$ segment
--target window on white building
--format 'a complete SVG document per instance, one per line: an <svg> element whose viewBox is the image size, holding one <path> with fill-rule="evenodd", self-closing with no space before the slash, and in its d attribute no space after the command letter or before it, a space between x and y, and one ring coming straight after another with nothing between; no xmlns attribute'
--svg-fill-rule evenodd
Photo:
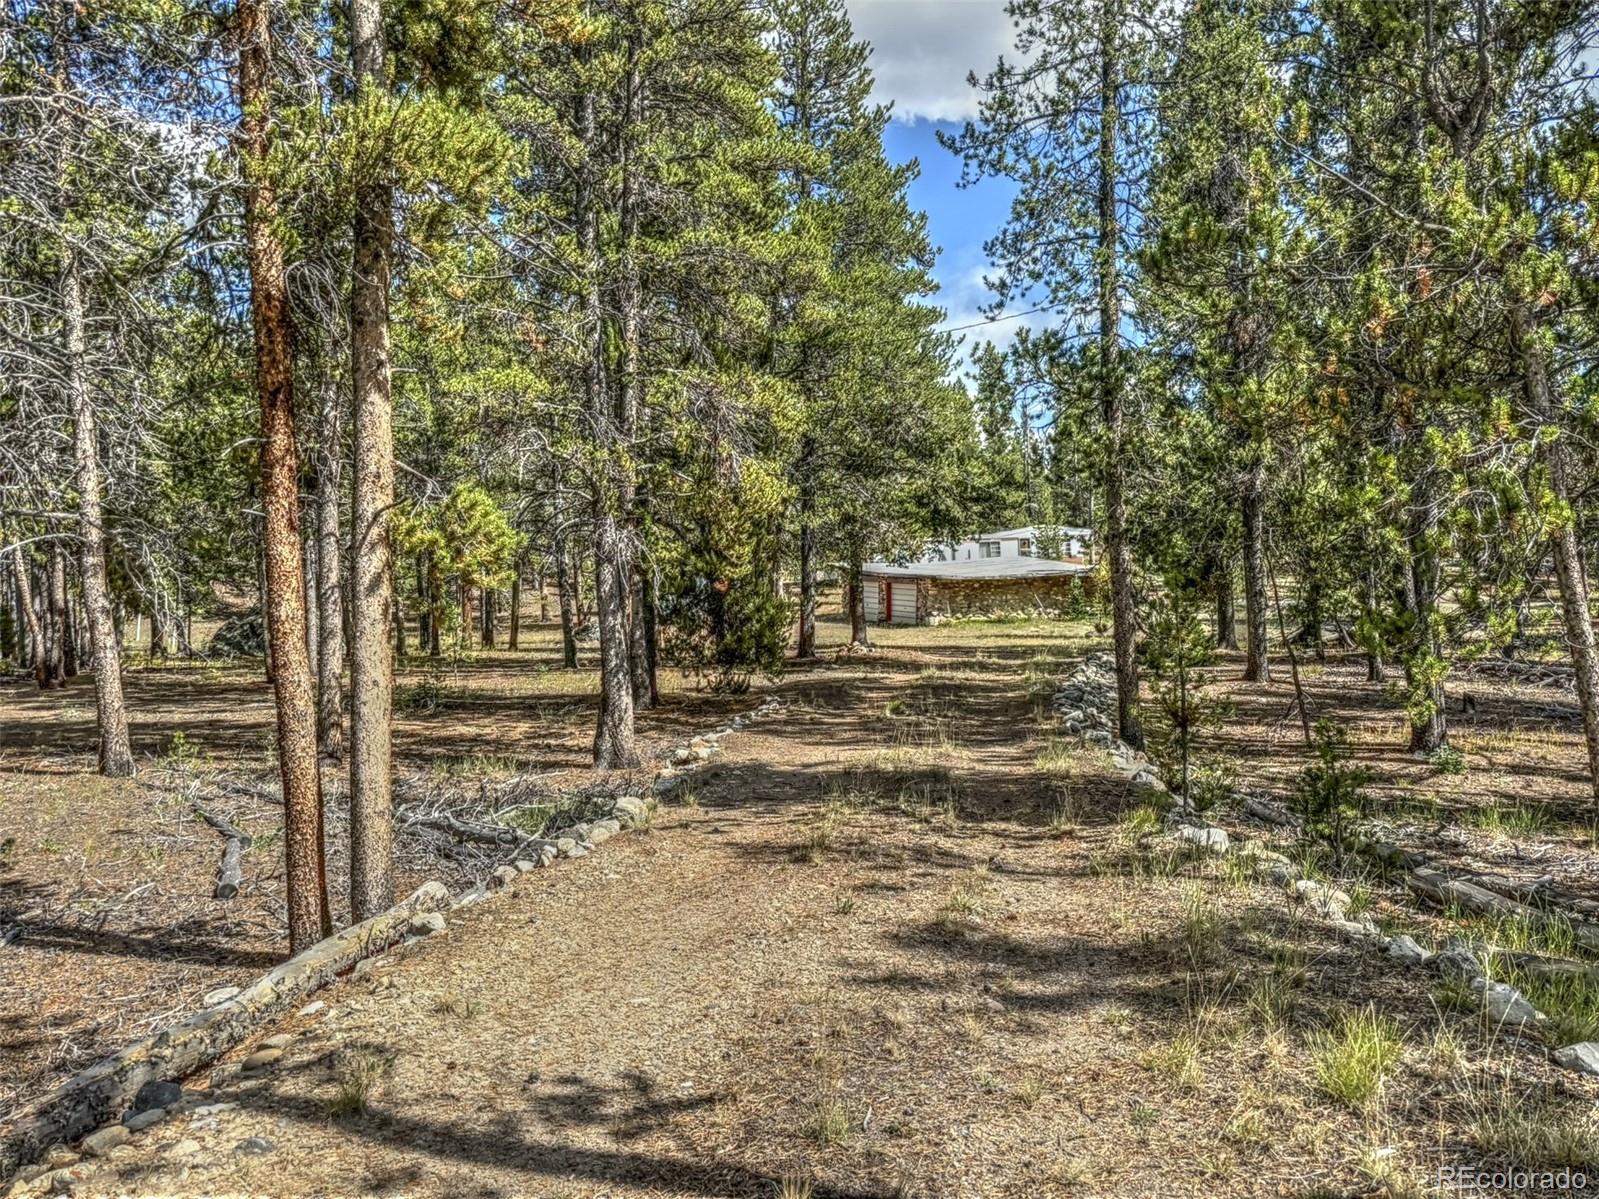
<svg viewBox="0 0 1599 1199"><path fill-rule="evenodd" d="M1001 544L997 541L985 541L980 543L981 554L983 558L999 558L1001 555Z"/></svg>
<svg viewBox="0 0 1599 1199"><path fill-rule="evenodd" d="M1018 546L1018 554L1025 557L1032 555L1032 542L1028 539L1019 539Z"/></svg>

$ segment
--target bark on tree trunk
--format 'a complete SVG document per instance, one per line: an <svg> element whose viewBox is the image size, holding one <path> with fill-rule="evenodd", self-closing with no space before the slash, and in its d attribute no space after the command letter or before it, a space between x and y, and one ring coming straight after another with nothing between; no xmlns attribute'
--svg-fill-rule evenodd
<svg viewBox="0 0 1599 1199"><path fill-rule="evenodd" d="M245 179L245 231L251 283L251 306L261 418L261 495L264 517L267 633L273 652L281 784L285 808L285 852L291 953L308 947L330 932L323 850L323 810L317 755L314 689L305 647L305 615L298 518L298 470L292 368L292 332L283 251L276 229L278 210L272 182L265 169L270 143L271 21L269 0L240 0L237 6L240 159Z"/></svg>
<svg viewBox="0 0 1599 1199"><path fill-rule="evenodd" d="M562 633L563 667L577 668L577 654L575 634L576 614L576 598L574 588L574 570L570 560L565 535L557 535L554 554L556 568L558 596Z"/></svg>
<svg viewBox="0 0 1599 1199"><path fill-rule="evenodd" d="M1225 562L1219 567L1216 576L1217 621L1217 647L1223 649L1238 650L1233 570L1231 562Z"/></svg>
<svg viewBox="0 0 1599 1199"><path fill-rule="evenodd" d="M61 653L63 677L67 680L75 678L78 674L77 631L74 624L74 606L70 586L69 555L63 550L55 559L55 569L59 572L60 620L62 649Z"/></svg>
<svg viewBox="0 0 1599 1199"><path fill-rule="evenodd" d="M1268 650L1268 616L1264 517L1265 463L1255 463L1250 468L1244 481L1242 501L1246 632L1244 681L1265 682L1271 678Z"/></svg>
<svg viewBox="0 0 1599 1199"><path fill-rule="evenodd" d="M1383 682L1387 678L1382 656L1376 641L1376 634L1371 632L1371 643L1368 647L1366 655L1367 668L1366 682ZM1367 570L1365 580L1365 607L1368 615L1374 615L1377 609L1378 591L1376 574L1375 570Z"/></svg>
<svg viewBox="0 0 1599 1199"><path fill-rule="evenodd" d="M303 563L302 574L305 589L304 604L306 615L306 643L309 666L314 680L320 677L319 663L320 643L320 610L317 593L318 563L318 540L314 533L314 511L302 506L301 515L301 527L308 530L302 538Z"/></svg>
<svg viewBox="0 0 1599 1199"><path fill-rule="evenodd" d="M1413 696L1421 696L1423 702L1413 706L1409 747L1412 752L1431 753L1448 743L1446 703L1442 677L1443 667L1442 646L1435 625L1438 597L1439 568L1434 552L1425 546L1428 519L1423 510L1418 512L1412 527L1411 569L1408 574L1407 598L1415 623L1414 642L1405 661L1406 682ZM1427 509L1428 504L1417 505L1418 510Z"/></svg>
<svg viewBox="0 0 1599 1199"><path fill-rule="evenodd" d="M869 631L865 613L863 565L860 554L852 556L849 571L848 589L852 644L862 646L870 646Z"/></svg>
<svg viewBox="0 0 1599 1199"><path fill-rule="evenodd" d="M148 655L152 660L164 658L166 654L166 636L160 612L160 599L158 595L151 599L149 616L150 622ZM264 616L264 602L261 608Z"/></svg>
<svg viewBox="0 0 1599 1199"><path fill-rule="evenodd" d="M595 768L603 770L629 769L640 764L634 734L634 710L626 628L627 566L625 550L618 544L625 536L614 517L597 504L595 511L596 617L600 640L601 693L594 745Z"/></svg>
<svg viewBox="0 0 1599 1199"><path fill-rule="evenodd" d="M394 499L389 303L392 244L392 190L386 182L369 181L357 189L353 238L351 344L354 391L354 472L352 514L352 568L350 878L352 918L362 920L385 910L394 903L391 732L393 693L392 621L394 607L389 518ZM387 90L382 0L352 0L350 12L354 76L358 97Z"/></svg>
<svg viewBox="0 0 1599 1199"><path fill-rule="evenodd" d="M25 631L28 643L28 659L26 663L40 688L45 687L45 650L43 630L35 605L30 577L31 567L23 549L19 547L15 552L14 562L15 568L14 578Z"/></svg>
<svg viewBox="0 0 1599 1199"><path fill-rule="evenodd" d="M1124 447L1124 386L1120 364L1121 289L1119 279L1120 227L1117 209L1119 97L1119 68L1120 6L1117 0L1108 0L1101 12L1098 177L1098 320L1099 326L1101 413L1108 435L1108 461L1106 465L1106 551L1109 559L1114 651L1117 680L1117 725L1119 738L1132 748L1143 749L1145 740L1138 712L1138 677L1135 656L1136 618L1131 547L1127 538L1122 466Z"/></svg>
<svg viewBox="0 0 1599 1199"><path fill-rule="evenodd" d="M590 435L603 460L591 502L594 537L596 621L600 653L600 693L594 745L596 769L630 768L637 765L627 609L628 581L633 555L620 521L629 517L632 493L626 467L616 462L624 440L619 414L606 381L597 188L598 154L594 93L585 94L582 104L582 143L590 148L590 157L581 166L577 183L575 214L583 271L584 386Z"/></svg>
<svg viewBox="0 0 1599 1199"><path fill-rule="evenodd" d="M429 657L438 658L442 653L443 597L442 582L438 576L434 557L430 550L426 556L427 564L427 591L430 614L428 648Z"/></svg>
<svg viewBox="0 0 1599 1199"><path fill-rule="evenodd" d="M96 416L85 373L85 352L81 289L75 252L67 251L62 287L67 376L74 419L74 454L78 502L82 591L94 654L99 773L109 777L131 777L135 771L122 685L120 645L108 589Z"/></svg>
<svg viewBox="0 0 1599 1199"><path fill-rule="evenodd" d="M39 635L37 617L33 610L31 591L28 581L29 566L22 547L14 550L11 558L13 591L15 604L19 665L25 670L36 675L38 660Z"/></svg>
<svg viewBox="0 0 1599 1199"><path fill-rule="evenodd" d="M322 753L334 759L342 758L345 750L343 712L344 625L340 523L340 496L342 469L342 403L337 380L330 364L324 364L321 385L317 470L317 507L319 642L318 662L319 676L318 737Z"/></svg>
<svg viewBox="0 0 1599 1199"><path fill-rule="evenodd" d="M636 561L628 575L629 639L629 670L635 711L647 710L654 707L656 701L655 686L651 664L652 655L649 640L652 623L646 611L646 590L643 564Z"/></svg>
<svg viewBox="0 0 1599 1199"><path fill-rule="evenodd" d="M642 361L643 314L641 281L637 247L639 219L637 175L633 139L642 120L643 90L639 67L640 43L636 30L628 39L623 115L618 127L620 264L618 294L621 341L618 405L618 433L625 447L637 444L644 419ZM630 467L626 467L621 481L620 500L626 526L623 544L628 562L622 580L625 592L628 667L633 709L637 711L654 707L655 691L645 611L643 547L647 500Z"/></svg>
<svg viewBox="0 0 1599 1199"><path fill-rule="evenodd" d="M1563 429L1549 433L1560 417L1546 351L1529 309L1519 304L1513 311L1513 332L1521 360L1524 391L1530 409L1545 427L1539 453L1549 475L1551 497L1561 510L1555 514L1550 541L1560 595L1565 637L1574 669L1575 686L1582 712L1592 794L1599 809L1599 647L1596 643L1586 581L1583 550L1575 523L1575 513L1569 510L1569 455Z"/></svg>
<svg viewBox="0 0 1599 1199"><path fill-rule="evenodd" d="M652 566L642 572L643 584L642 588L643 620L648 678L652 704L659 702L658 624L656 573Z"/></svg>
<svg viewBox="0 0 1599 1199"><path fill-rule="evenodd" d="M508 649L514 651L519 648L520 615L522 603L522 581L525 564L520 558L516 561L510 590L509 609Z"/></svg>
<svg viewBox="0 0 1599 1199"><path fill-rule="evenodd" d="M815 502L815 466L816 448L814 438L808 433L802 442L799 458L799 519L798 542L799 570L799 608L796 656L801 660L813 658L816 652L816 584L814 512Z"/></svg>
<svg viewBox="0 0 1599 1199"><path fill-rule="evenodd" d="M66 680L65 661L66 615L64 555L58 542L52 541L50 548L45 583L44 621L46 657L44 687L51 689L64 688Z"/></svg>
<svg viewBox="0 0 1599 1199"><path fill-rule="evenodd" d="M481 594L481 610L480 614L481 632L481 644L483 648L493 648L495 643L495 628L496 616L495 609L497 593L493 588L484 587L479 589Z"/></svg>

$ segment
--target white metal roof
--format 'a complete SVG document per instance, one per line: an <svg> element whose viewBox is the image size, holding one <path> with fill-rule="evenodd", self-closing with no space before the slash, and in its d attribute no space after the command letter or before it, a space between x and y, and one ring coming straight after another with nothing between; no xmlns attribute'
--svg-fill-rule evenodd
<svg viewBox="0 0 1599 1199"><path fill-rule="evenodd" d="M1024 538L1036 540L1039 536L1038 526L1026 526L995 532L981 533L970 539L978 541L991 540L1020 539ZM1088 535L1092 533L1090 529L1072 526L1062 525L1053 527L1059 534L1072 535Z"/></svg>
<svg viewBox="0 0 1599 1199"><path fill-rule="evenodd" d="M1094 568L1086 564L1031 557L996 558L949 562L924 562L901 566L883 563L868 563L863 566L863 574L898 578L926 578L960 580L999 580L1081 575L1090 574Z"/></svg>

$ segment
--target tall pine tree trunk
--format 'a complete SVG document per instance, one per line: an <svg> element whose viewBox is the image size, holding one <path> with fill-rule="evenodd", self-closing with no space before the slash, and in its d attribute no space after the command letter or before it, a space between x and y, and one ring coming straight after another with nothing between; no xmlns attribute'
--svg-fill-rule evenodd
<svg viewBox="0 0 1599 1199"><path fill-rule="evenodd" d="M816 653L816 554L814 520L815 496L815 467L816 447L814 437L808 433L803 438L799 458L799 528L798 532L799 576L799 611L796 656L802 660L813 658Z"/></svg>
<svg viewBox="0 0 1599 1199"><path fill-rule="evenodd" d="M848 587L848 597L852 645L870 646L869 630L865 612L864 577L862 555L857 552L852 555L849 568Z"/></svg>
<svg viewBox="0 0 1599 1199"><path fill-rule="evenodd" d="M556 536L554 553L562 637L563 666L570 669L577 667L577 652L575 634L576 616L575 571L571 562L565 534L561 533Z"/></svg>
<svg viewBox="0 0 1599 1199"><path fill-rule="evenodd" d="M342 404L336 377L330 367L324 363L320 400L316 499L318 556L317 600L319 609L318 696L318 739L322 753L338 760L344 753L343 693L344 633L340 515L340 495L343 457L341 444Z"/></svg>
<svg viewBox="0 0 1599 1199"><path fill-rule="evenodd" d="M1411 641L1403 664L1411 698L1409 747L1413 752L1430 753L1447 744L1447 716L1444 693L1442 644L1436 626L1440 569L1435 552L1429 545L1432 529L1430 482L1422 478L1412 487L1410 567L1406 574L1405 600L1412 619Z"/></svg>
<svg viewBox="0 0 1599 1199"><path fill-rule="evenodd" d="M516 560L510 589L509 608L508 649L514 651L519 648L520 619L522 603L522 585L525 568L525 563L520 557Z"/></svg>
<svg viewBox="0 0 1599 1199"><path fill-rule="evenodd" d="M1366 654L1366 682L1383 682L1386 678L1383 659L1375 631L1368 632L1369 642ZM1374 617L1377 611L1378 599L1378 587L1376 569L1367 569L1365 576L1365 611L1368 617Z"/></svg>
<svg viewBox="0 0 1599 1199"><path fill-rule="evenodd" d="M596 769L626 769L638 766L639 758L635 742L633 698L629 648L625 633L628 572L625 553L618 544L626 537L614 516L595 505L596 620L600 634L601 699L594 742L594 761Z"/></svg>
<svg viewBox="0 0 1599 1199"><path fill-rule="evenodd" d="M65 556L58 541L52 541L50 545L45 591L44 620L47 652L45 686L52 689L64 688L66 683L65 649L67 634Z"/></svg>
<svg viewBox="0 0 1599 1199"><path fill-rule="evenodd" d="M315 509L306 504L301 511L303 562L303 576L305 589L306 639L309 666L314 680L320 680L319 658L320 652L320 610L317 591L319 542L315 534ZM320 714L320 694L318 690L318 701ZM320 720L319 716L319 747L320 743Z"/></svg>
<svg viewBox="0 0 1599 1199"><path fill-rule="evenodd" d="M357 189L353 238L351 344L354 391L354 463L352 516L351 710L350 733L350 878L352 919L359 921L386 911L394 903L391 732L393 693L393 588L389 517L394 501L394 478L390 360L389 296L392 246L392 190L385 182L369 181ZM382 0L351 0L352 61L358 99L387 91Z"/></svg>
<svg viewBox="0 0 1599 1199"><path fill-rule="evenodd" d="M23 611L24 623L29 643L29 667L39 688L43 689L46 685L46 661L47 651L44 627L32 580L33 568L24 551L19 547L17 551L15 580L18 591L19 604Z"/></svg>
<svg viewBox="0 0 1599 1199"><path fill-rule="evenodd" d="M23 548L19 546L13 552L13 574L19 625L24 643L21 664L42 687L43 646L40 622L35 607L30 579L31 565Z"/></svg>
<svg viewBox="0 0 1599 1199"><path fill-rule="evenodd" d="M430 616L427 650L429 657L436 658L442 655L443 586L438 574L437 564L431 550L426 553L427 573L427 591Z"/></svg>
<svg viewBox="0 0 1599 1199"><path fill-rule="evenodd" d="M653 657L649 640L653 622L646 610L645 566L636 560L628 577L629 637L629 664L635 711L653 709L656 701L656 688L651 664Z"/></svg>
<svg viewBox="0 0 1599 1199"><path fill-rule="evenodd" d="M1271 676L1268 652L1268 611L1265 548L1264 502L1265 498L1265 464L1258 462L1250 466L1243 481L1242 516L1244 543L1244 575L1246 630L1244 680L1255 682L1269 681Z"/></svg>
<svg viewBox="0 0 1599 1199"><path fill-rule="evenodd" d="M1132 552L1127 536L1123 468L1125 422L1124 385L1120 363L1121 288L1119 279L1120 239L1117 192L1120 169L1118 142L1120 68L1117 41L1120 36L1120 7L1116 0L1106 0L1101 15L1097 230L1098 305L1101 415L1107 432L1106 495L1106 551L1109 559L1114 651L1117 681L1117 725L1119 738L1134 749L1142 749L1145 742L1138 711L1138 677L1135 657L1136 623Z"/></svg>
<svg viewBox="0 0 1599 1199"><path fill-rule="evenodd" d="M60 617L62 641L62 669L64 680L76 678L79 671L78 651L78 630L76 624L73 597L70 586L70 555L63 550L56 562L59 571L60 605Z"/></svg>
<svg viewBox="0 0 1599 1199"><path fill-rule="evenodd" d="M107 581L98 440L94 408L85 374L85 346L81 290L76 254L68 249L62 280L66 372L74 418L74 456L78 502L82 589L94 659L99 771L107 777L131 777L135 772L122 686L120 646Z"/></svg>
<svg viewBox="0 0 1599 1199"><path fill-rule="evenodd" d="M267 0L240 0L236 8L239 59L240 149L245 182L245 231L251 282L251 303L261 424L261 498L264 515L266 625L273 658L281 787L285 810L285 843L290 953L300 951L331 932L323 853L323 808L317 757L315 696L305 643L306 626L298 520L298 466L293 388L292 337L283 249L277 235L278 207L271 179L266 173L271 121L271 6Z"/></svg>
<svg viewBox="0 0 1599 1199"><path fill-rule="evenodd" d="M1217 613L1217 648L1235 650L1239 648L1237 639L1234 579L1232 562L1223 562L1218 566L1215 578Z"/></svg>
<svg viewBox="0 0 1599 1199"><path fill-rule="evenodd" d="M601 770L631 768L639 762L636 746L627 603L632 559L628 536L620 521L630 516L631 491L626 478L627 468L615 461L623 447L618 413L606 383L604 367L604 326L599 236L598 151L595 123L595 98L591 92L583 97L583 141L590 155L581 167L575 208L583 272L584 382L591 436L600 460L591 507L594 536L596 622L600 649L600 691L594 743L594 765Z"/></svg>
<svg viewBox="0 0 1599 1199"><path fill-rule="evenodd" d="M637 171L633 141L642 118L643 94L639 65L640 43L636 27L629 34L623 112L618 131L620 182L618 217L621 246L618 294L621 340L618 417L620 437L631 452L639 443L643 421L643 306L638 249L639 205ZM644 559L645 497L630 466L623 475L621 501L627 524L627 542L630 564L625 577L630 685L634 711L653 708L655 700L644 593Z"/></svg>
<svg viewBox="0 0 1599 1199"><path fill-rule="evenodd" d="M1512 332L1522 370L1524 394L1530 411L1544 427L1539 456L1548 472L1551 498L1561 509L1555 515L1549 540L1559 589L1566 644L1573 664L1576 689L1582 712L1594 804L1599 808L1599 650L1594 631L1587 587L1583 549L1570 505L1570 464L1565 431L1558 427L1559 409L1543 335L1526 305L1517 305L1512 312Z"/></svg>
<svg viewBox="0 0 1599 1199"><path fill-rule="evenodd" d="M656 572L654 566L649 566L641 571L642 582L641 593L647 669L652 702L659 703L659 673L658 626Z"/></svg>

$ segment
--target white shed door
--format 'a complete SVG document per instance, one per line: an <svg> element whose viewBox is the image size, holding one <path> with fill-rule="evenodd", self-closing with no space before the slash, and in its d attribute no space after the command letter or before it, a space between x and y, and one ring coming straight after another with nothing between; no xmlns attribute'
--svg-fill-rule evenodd
<svg viewBox="0 0 1599 1199"><path fill-rule="evenodd" d="M881 619L887 623L899 625L912 625L916 623L916 604L918 584L914 581L885 582L885 604Z"/></svg>

